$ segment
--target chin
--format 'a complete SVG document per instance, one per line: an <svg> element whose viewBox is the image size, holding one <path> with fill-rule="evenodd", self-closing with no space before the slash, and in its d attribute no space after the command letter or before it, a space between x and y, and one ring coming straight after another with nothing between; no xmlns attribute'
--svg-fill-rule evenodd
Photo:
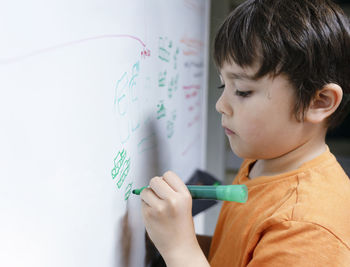
<svg viewBox="0 0 350 267"><path fill-rule="evenodd" d="M244 159L248 158L247 155L247 153L246 153L240 149L235 146L234 146L231 144L230 143L231 150L236 156L242 159Z"/></svg>
<svg viewBox="0 0 350 267"><path fill-rule="evenodd" d="M259 156L254 149L250 150L243 147L238 147L240 146L235 145L230 142L231 151L238 157L242 159L259 159Z"/></svg>

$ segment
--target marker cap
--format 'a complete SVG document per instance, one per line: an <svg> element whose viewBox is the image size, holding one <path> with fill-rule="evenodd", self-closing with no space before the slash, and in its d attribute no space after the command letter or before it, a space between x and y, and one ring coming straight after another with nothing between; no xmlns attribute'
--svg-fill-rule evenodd
<svg viewBox="0 0 350 267"><path fill-rule="evenodd" d="M197 199L210 199L228 201L232 201L241 203L245 203L248 198L248 190L246 185L229 185L207 186L197 186L187 185L188 188L191 194L192 198Z"/></svg>
<svg viewBox="0 0 350 267"><path fill-rule="evenodd" d="M224 186L217 186L216 192L218 200L231 201L242 203L246 202L248 198L248 190L246 185L228 185Z"/></svg>

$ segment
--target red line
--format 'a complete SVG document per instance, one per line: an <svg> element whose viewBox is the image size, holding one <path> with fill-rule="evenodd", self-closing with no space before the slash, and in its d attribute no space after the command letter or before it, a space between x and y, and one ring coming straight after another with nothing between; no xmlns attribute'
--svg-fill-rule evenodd
<svg viewBox="0 0 350 267"><path fill-rule="evenodd" d="M200 49L204 45L202 41L195 39L193 39L187 38L185 35L181 40L180 42L185 44L186 46L191 47L195 49Z"/></svg>
<svg viewBox="0 0 350 267"><path fill-rule="evenodd" d="M196 97L198 94L198 92L196 91L192 92L194 93L189 93L185 95L185 98L188 99L192 97Z"/></svg>
<svg viewBox="0 0 350 267"><path fill-rule="evenodd" d="M192 89L200 89L200 85L189 85L187 86L183 86L183 89L187 90Z"/></svg>
<svg viewBox="0 0 350 267"><path fill-rule="evenodd" d="M185 56L196 55L197 53L197 52L193 50L189 50L187 51L183 51L183 53Z"/></svg>
<svg viewBox="0 0 350 267"><path fill-rule="evenodd" d="M49 52L66 47L86 42L96 40L102 39L117 38L129 38L133 39L137 41L144 47L146 47L146 44L139 38L131 35L125 34L117 34L113 35L103 35L92 37L77 40L69 42L56 45L38 50L34 51L22 56L18 56L10 58L4 59L0 59L0 64L8 64L13 63L35 56Z"/></svg>

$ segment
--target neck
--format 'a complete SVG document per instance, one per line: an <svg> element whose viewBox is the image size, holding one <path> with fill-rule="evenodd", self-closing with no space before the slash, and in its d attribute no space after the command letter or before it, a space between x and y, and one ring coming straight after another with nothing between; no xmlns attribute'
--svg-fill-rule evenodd
<svg viewBox="0 0 350 267"><path fill-rule="evenodd" d="M272 176L298 169L302 164L315 158L320 155L326 150L325 138L323 137L317 139L309 140L291 151L283 155L276 158L270 159L261 159L256 161L249 174L249 178L253 179L260 176Z"/></svg>

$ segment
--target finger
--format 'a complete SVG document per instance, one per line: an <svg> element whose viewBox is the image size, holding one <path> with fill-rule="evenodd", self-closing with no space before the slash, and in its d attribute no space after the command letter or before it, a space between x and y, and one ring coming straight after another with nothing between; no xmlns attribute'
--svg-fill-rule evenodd
<svg viewBox="0 0 350 267"><path fill-rule="evenodd" d="M151 208L146 202L142 201L141 200L141 204L142 212L144 221L145 223L148 217L149 219L152 210L152 206Z"/></svg>
<svg viewBox="0 0 350 267"><path fill-rule="evenodd" d="M156 206L160 199L151 188L147 188L143 189L140 195L142 202L143 202L149 206L152 207Z"/></svg>
<svg viewBox="0 0 350 267"><path fill-rule="evenodd" d="M164 200L169 198L175 193L173 189L164 181L163 177L155 177L151 179L150 184L150 188L152 188L152 189L159 198Z"/></svg>
<svg viewBox="0 0 350 267"><path fill-rule="evenodd" d="M170 171L167 171L163 176L164 181L176 192L188 192L188 190L186 186L179 176L177 176L174 172Z"/></svg>

